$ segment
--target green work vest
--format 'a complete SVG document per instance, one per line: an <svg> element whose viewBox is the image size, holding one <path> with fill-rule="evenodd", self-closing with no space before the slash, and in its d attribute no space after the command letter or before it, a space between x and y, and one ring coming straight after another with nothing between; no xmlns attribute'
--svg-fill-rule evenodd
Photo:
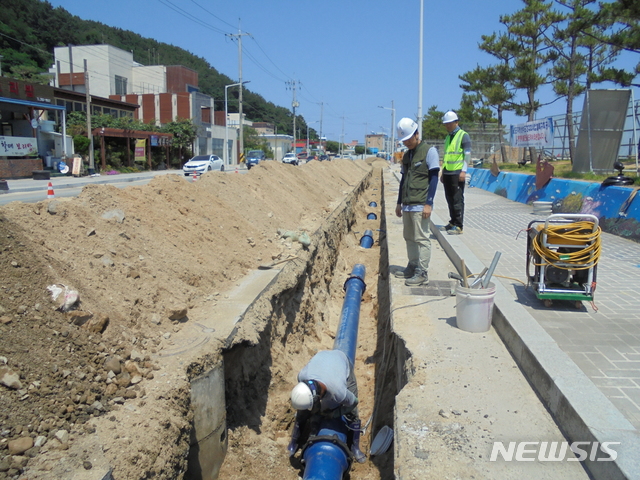
<svg viewBox="0 0 640 480"><path fill-rule="evenodd" d="M429 184L429 170L426 159L428 149L425 142L421 141L419 145L413 151L407 151L403 157L403 175L404 177L403 186L399 200L405 205L414 205L419 204L424 205L426 201Z"/></svg>
<svg viewBox="0 0 640 480"><path fill-rule="evenodd" d="M461 129L458 129L452 140L451 135L447 135L444 146L443 169L449 171L462 170L464 163L464 153L461 147L462 138L467 133Z"/></svg>

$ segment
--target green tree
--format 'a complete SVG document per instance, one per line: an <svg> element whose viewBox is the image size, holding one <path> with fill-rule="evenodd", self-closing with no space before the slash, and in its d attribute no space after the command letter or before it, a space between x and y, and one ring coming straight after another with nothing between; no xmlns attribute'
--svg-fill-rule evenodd
<svg viewBox="0 0 640 480"><path fill-rule="evenodd" d="M327 139L326 146L326 150L330 152L336 153L340 151L340 146L339 142L328 140Z"/></svg>
<svg viewBox="0 0 640 480"><path fill-rule="evenodd" d="M18 80L35 84L44 85L48 85L50 80L48 75L41 73L41 69L35 66L27 65L17 65L10 68L10 76Z"/></svg>
<svg viewBox="0 0 640 480"><path fill-rule="evenodd" d="M265 156L270 150L269 145L266 139L258 134L258 133L254 128L245 126L243 128L244 142L244 146L245 150L262 150L265 152Z"/></svg>
<svg viewBox="0 0 640 480"><path fill-rule="evenodd" d="M178 150L181 164L187 161L191 155L193 143L197 137L197 128L190 119L179 119L179 120L165 124L161 129L162 132L167 133L172 133L173 137L172 148Z"/></svg>
<svg viewBox="0 0 640 480"><path fill-rule="evenodd" d="M525 100L513 104L516 114L526 116L528 121L535 120L535 114L542 105L536 98L536 93L541 86L548 83L544 70L548 64L557 58L557 53L550 49L546 43L551 27L562 20L562 16L551 9L552 4L543 0L522 0L524 4L523 9L511 15L500 15L500 22L507 28L507 33L499 36L495 34L484 38L480 48L501 59L508 58L510 62L509 81L511 86L517 91L524 91ZM535 161L536 153L535 148L530 148L531 161Z"/></svg>
<svg viewBox="0 0 640 480"><path fill-rule="evenodd" d="M598 25L595 20L598 12L591 7L595 6L596 0L556 0L558 4L568 10L563 16L565 23L552 25L552 34L547 40L547 44L556 53L556 58L549 70L552 81L554 92L560 97L566 98L566 121L568 126L568 143L570 160L573 164L575 152L575 136L573 127L573 100L580 95L594 82L598 82L609 77L605 72L603 66L611 63L618 54L618 50L607 45L593 40L595 36L601 35L607 25Z"/></svg>
<svg viewBox="0 0 640 480"><path fill-rule="evenodd" d="M465 83L461 86L465 92L469 92L470 95L467 101L481 109L495 109L498 127L498 131L503 132L503 112L512 109L513 102L513 94L508 87L509 75L508 62L510 57L505 48L502 53L506 55L501 64L484 68L477 66L474 70L461 75L460 78ZM502 161L506 162L507 157L502 135L498 135ZM490 112L486 112L481 116L484 118L493 118ZM463 105L465 102L465 94L463 94Z"/></svg>
<svg viewBox="0 0 640 480"><path fill-rule="evenodd" d="M422 122L422 138L426 140L439 141L447 135L447 131L442 122L442 119L444 112L438 110L436 104L428 108L427 115L424 115Z"/></svg>
<svg viewBox="0 0 640 480"><path fill-rule="evenodd" d="M605 43L615 48L635 53L640 53L640 3L636 0L617 0L600 4L601 8L595 18L599 24L610 25L611 27L608 31L601 34L595 34L594 37L597 41ZM640 83L633 81L640 73L640 58L633 71L627 71L623 69L608 67L603 72L609 79L625 87L633 86L638 87Z"/></svg>

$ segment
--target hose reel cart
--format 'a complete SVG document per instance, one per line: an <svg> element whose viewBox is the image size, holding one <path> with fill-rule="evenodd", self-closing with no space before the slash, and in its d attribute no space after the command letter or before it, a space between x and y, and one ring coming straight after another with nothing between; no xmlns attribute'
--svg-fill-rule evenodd
<svg viewBox="0 0 640 480"><path fill-rule="evenodd" d="M545 306L550 307L553 299L575 301L577 309L582 307L581 301L592 301L596 285L596 274L601 248L600 234L601 230L598 224L598 218L589 214L552 214L545 220L534 220L528 224L526 271L529 284L533 285L537 297L544 301Z"/></svg>

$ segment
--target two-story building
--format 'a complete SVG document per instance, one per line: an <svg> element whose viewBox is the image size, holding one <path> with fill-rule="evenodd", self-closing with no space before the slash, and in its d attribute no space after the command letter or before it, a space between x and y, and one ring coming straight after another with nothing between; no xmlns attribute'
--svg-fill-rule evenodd
<svg viewBox="0 0 640 480"><path fill-rule="evenodd" d="M132 116L146 123L153 122L158 126L181 119L191 119L197 127L197 138L193 146L194 155L214 154L223 157L225 139L226 137L229 163L237 163L237 129L226 127L223 116L214 115L214 98L200 92L198 85L198 73L184 66L151 65L147 66L134 62L132 53L110 45L86 45L81 46L56 47L54 51L55 63L50 70L53 75L55 87L82 93L86 91L84 70L88 75L88 86L91 94L131 104L138 105Z"/></svg>

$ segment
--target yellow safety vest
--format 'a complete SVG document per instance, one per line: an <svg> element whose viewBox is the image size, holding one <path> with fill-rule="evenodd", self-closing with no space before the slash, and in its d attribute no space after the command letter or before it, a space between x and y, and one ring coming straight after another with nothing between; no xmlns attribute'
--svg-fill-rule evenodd
<svg viewBox="0 0 640 480"><path fill-rule="evenodd" d="M451 135L447 135L445 140L443 162L443 169L449 171L462 170L464 163L464 152L461 148L462 137L467 133L461 129L459 129L451 140Z"/></svg>

